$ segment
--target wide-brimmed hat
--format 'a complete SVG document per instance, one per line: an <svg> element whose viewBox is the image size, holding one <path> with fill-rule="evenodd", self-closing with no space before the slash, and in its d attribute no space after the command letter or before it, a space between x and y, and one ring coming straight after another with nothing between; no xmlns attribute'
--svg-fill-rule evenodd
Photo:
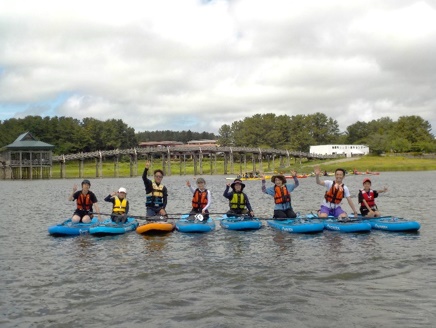
<svg viewBox="0 0 436 328"><path fill-rule="evenodd" d="M287 182L287 181L284 175L273 175L271 178L271 182L274 183L275 183L275 179L278 178L282 181L283 184L286 184Z"/></svg>
<svg viewBox="0 0 436 328"><path fill-rule="evenodd" d="M242 185L241 186L241 191L245 186L246 185L242 182L243 181L239 179L235 179L233 183L232 182L231 187L233 190L236 184Z"/></svg>
<svg viewBox="0 0 436 328"><path fill-rule="evenodd" d="M369 182L371 185L371 180L369 178L365 178L363 181L363 184L367 182Z"/></svg>

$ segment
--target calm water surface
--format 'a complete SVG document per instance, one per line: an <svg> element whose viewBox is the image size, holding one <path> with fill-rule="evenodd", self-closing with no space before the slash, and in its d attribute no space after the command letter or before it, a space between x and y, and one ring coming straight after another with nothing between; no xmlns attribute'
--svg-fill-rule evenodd
<svg viewBox="0 0 436 328"><path fill-rule="evenodd" d="M383 213L421 221L420 233L390 233L375 231L365 234L343 234L327 231L314 235L296 235L274 231L269 226L253 232L226 231L217 226L217 230L207 234L184 234L176 232L161 236L142 236L134 233L113 237L97 237L86 235L73 238L55 238L48 235L47 227L65 220L74 210L74 203L66 200L74 183L81 184L79 180L24 181L0 181L4 204L0 216L0 327L436 327L436 226L433 216L436 200L436 172L409 172L405 173L383 173L372 178L375 190L388 185L389 192L380 196L378 204ZM103 212L111 212L110 203L102 202L106 195L122 186L127 188L132 215L144 215L144 190L141 177L127 179L90 179ZM293 192L294 210L304 213L317 210L324 192L323 188L315 184L314 178L300 179L300 187ZM179 213L189 211L191 195L185 185L186 177L173 176L163 178L170 191L168 213ZM261 194L261 181L248 181L245 188L257 215L264 217L272 214L273 197ZM226 183L225 176L204 176L213 196L213 212L227 211L227 202L222 196ZM355 196L361 186L363 177L347 175L345 182Z"/></svg>

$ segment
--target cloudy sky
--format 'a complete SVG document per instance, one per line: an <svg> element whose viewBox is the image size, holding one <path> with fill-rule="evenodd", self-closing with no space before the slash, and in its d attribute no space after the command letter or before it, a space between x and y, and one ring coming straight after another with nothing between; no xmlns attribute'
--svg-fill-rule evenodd
<svg viewBox="0 0 436 328"><path fill-rule="evenodd" d="M388 116L395 120L400 116L417 115L430 122L436 135L436 1L392 0L234 0L161 0L157 1L135 0L111 1L71 0L0 0L0 120L36 115L46 116L93 117L100 120L121 119L138 132L146 130L184 130L217 132L222 125L260 113L269 113L293 115L321 112L338 121L341 130L358 121L368 121Z"/></svg>

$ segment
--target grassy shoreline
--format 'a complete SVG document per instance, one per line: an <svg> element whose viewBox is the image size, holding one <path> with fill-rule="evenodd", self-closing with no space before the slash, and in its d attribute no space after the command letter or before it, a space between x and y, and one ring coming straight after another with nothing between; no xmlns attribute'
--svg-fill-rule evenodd
<svg viewBox="0 0 436 328"><path fill-rule="evenodd" d="M298 159L289 166L280 167L277 162L273 170L272 165L268 168L268 163L263 161L263 169L256 165L257 171L266 173L281 172L287 173L294 169L300 174L312 172L315 165L320 165L321 169L331 172L340 167L345 169L350 172L354 170L365 172L367 170L373 172L402 171L429 171L436 170L436 158L427 159L421 158L413 158L398 156L388 156L384 157L376 156L364 156L357 158L345 158L337 160L318 160L314 161L302 160L301 163ZM175 161L171 163L171 175L185 175L194 175L194 169L192 161L186 163L186 168L180 169L180 161ZM79 164L76 162L69 162L66 166L66 178L79 178ZM83 177L96 177L96 166L94 161L84 163ZM252 169L252 163L247 163L246 169L243 164L235 163L233 167L235 172L231 172L229 164L228 167L228 175L234 175L239 174L240 170L250 172ZM103 177L109 178L115 177L114 162L105 162L103 165ZM118 177L130 177L130 162L119 162L119 173ZM203 162L203 175L211 175L211 170L209 161L205 159ZM54 163L52 173L52 179L60 178L60 165ZM216 168L217 174L224 175L224 165L223 161L217 161ZM142 175L145 159L138 162L137 176ZM161 162L156 160L150 170L161 168ZM197 172L199 176L199 166Z"/></svg>

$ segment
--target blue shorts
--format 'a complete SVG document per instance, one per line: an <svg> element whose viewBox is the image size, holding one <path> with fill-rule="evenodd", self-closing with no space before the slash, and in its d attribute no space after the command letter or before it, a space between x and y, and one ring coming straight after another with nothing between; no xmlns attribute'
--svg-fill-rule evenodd
<svg viewBox="0 0 436 328"><path fill-rule="evenodd" d="M338 218L340 215L341 214L346 212L339 206L338 206L334 208L330 208L326 206L322 205L320 209L320 213L325 213L336 218Z"/></svg>

